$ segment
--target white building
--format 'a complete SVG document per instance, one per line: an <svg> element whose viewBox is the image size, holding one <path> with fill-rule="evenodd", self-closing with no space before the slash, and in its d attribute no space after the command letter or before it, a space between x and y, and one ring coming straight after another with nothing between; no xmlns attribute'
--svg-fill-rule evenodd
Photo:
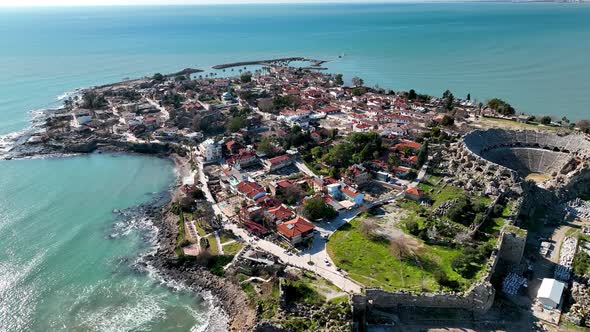
<svg viewBox="0 0 590 332"><path fill-rule="evenodd" d="M209 138L201 143L199 146L199 151L203 157L205 161L214 161L220 159L222 156L222 147L219 143L214 141L213 139Z"/></svg>
<svg viewBox="0 0 590 332"><path fill-rule="evenodd" d="M537 297L540 302L544 305L550 308L554 309L558 307L561 301L562 295L566 285L562 282L554 279L544 278L540 287L538 291Z"/></svg>
<svg viewBox="0 0 590 332"><path fill-rule="evenodd" d="M79 127L92 121L92 117L89 112L84 110L79 110L81 111L74 112L73 115L72 125L76 127Z"/></svg>

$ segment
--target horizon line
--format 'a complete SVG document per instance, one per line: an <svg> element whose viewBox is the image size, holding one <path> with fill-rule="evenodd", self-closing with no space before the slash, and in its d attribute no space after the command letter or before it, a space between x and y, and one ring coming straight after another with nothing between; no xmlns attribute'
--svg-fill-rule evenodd
<svg viewBox="0 0 590 332"><path fill-rule="evenodd" d="M222 1L216 0L206 0L203 2L194 2L172 1L160 2L157 0L156 2L144 3L121 3L121 1L114 2L82 4L78 1L74 3L36 4L0 4L0 8L64 8L101 7L161 7L165 6L169 7L174 6L216 6L239 5L311 5L334 4L365 5L417 3L425 4L434 3L537 3L572 3L558 0L486 0L373 0L366 1L354 0L323 0L319 1L311 0L282 0L278 1L268 0L247 0L243 1L239 0ZM583 0L575 3L584 3L590 0Z"/></svg>

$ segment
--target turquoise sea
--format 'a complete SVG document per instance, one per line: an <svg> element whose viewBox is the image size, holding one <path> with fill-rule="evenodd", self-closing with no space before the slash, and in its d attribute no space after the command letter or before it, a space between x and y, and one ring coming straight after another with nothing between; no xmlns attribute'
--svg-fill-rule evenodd
<svg viewBox="0 0 590 332"><path fill-rule="evenodd" d="M363 78L367 84L394 89L409 89L439 95L448 88L460 97L468 93L480 100L498 96L512 103L520 111L578 119L590 117L590 80L590 6L581 4L524 4L496 3L408 4L381 5L251 5L233 6L0 9L0 136L26 129L34 110L57 106L64 94L77 88L190 67L209 69L211 65L233 61L290 56L304 56L330 60L329 70ZM172 184L174 177L170 161L138 156L91 155L68 158L0 161L0 331L152 331L223 330L223 320L204 294L196 297L173 285L161 285L158 278L132 269L134 259L151 248L149 223L128 223L117 218L111 210L132 207L151 200Z"/></svg>

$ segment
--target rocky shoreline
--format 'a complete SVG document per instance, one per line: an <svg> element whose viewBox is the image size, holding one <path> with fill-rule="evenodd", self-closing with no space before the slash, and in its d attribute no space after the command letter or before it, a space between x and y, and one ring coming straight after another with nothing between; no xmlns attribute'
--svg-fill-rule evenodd
<svg viewBox="0 0 590 332"><path fill-rule="evenodd" d="M154 226L158 228L157 247L156 251L144 257L145 261L141 264L152 267L158 271L164 279L181 283L197 293L201 290L210 291L222 309L228 316L228 331L249 331L253 329L256 323L256 312L251 307L248 299L240 287L229 280L215 275L191 261L178 260L174 251L176 247L176 239L178 232L178 216L170 212L170 203L163 206L151 206L147 208L147 215L153 222ZM180 195L179 182L186 175L186 159L173 154L170 158L175 162L177 172L177 185L171 189L171 198Z"/></svg>
<svg viewBox="0 0 590 332"><path fill-rule="evenodd" d="M190 166L187 159L176 154L172 154L160 144L151 144L147 149L142 148L143 144L135 144L140 148L132 148L122 146L118 144L105 144L86 150L57 149L42 144L32 151L26 150L18 150L6 159L18 159L42 157L65 156L93 153L117 153L151 155L158 157L168 158L174 162L177 175L175 183L171 185L168 193L151 202L135 207L140 211L141 218L149 219L153 226L157 228L155 251L147 254L139 259L137 269L145 273L149 269L154 269L167 282L178 283L183 285L197 294L204 290L211 292L214 298L214 305L218 305L227 317L227 331L249 331L254 329L257 319L256 311L252 308L246 295L239 286L225 278L214 275L204 267L200 266L193 261L179 260L175 253L176 239L178 232L178 216L169 211L174 198L182 195L180 188L182 179L190 174ZM120 211L113 211L125 218L134 217Z"/></svg>

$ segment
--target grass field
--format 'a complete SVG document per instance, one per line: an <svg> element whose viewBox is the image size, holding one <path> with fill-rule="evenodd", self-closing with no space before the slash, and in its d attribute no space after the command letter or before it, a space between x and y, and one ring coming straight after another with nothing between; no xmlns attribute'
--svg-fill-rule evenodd
<svg viewBox="0 0 590 332"><path fill-rule="evenodd" d="M234 237L232 233L224 230L220 231L219 234L221 243L224 243L234 239Z"/></svg>
<svg viewBox="0 0 590 332"><path fill-rule="evenodd" d="M566 128L559 127L547 126L535 123L523 123L506 119L488 118L482 117L479 122L475 122L485 128L497 128L519 130L542 130L551 131L562 130L566 130Z"/></svg>
<svg viewBox="0 0 590 332"><path fill-rule="evenodd" d="M236 241L225 245L223 245L223 248L224 254L229 255L234 255L238 253L243 247L244 245L241 243Z"/></svg>
<svg viewBox="0 0 590 332"><path fill-rule="evenodd" d="M204 238L208 239L210 246L207 250L211 255L219 255L219 251L217 243L215 237L212 235L210 235Z"/></svg>
<svg viewBox="0 0 590 332"><path fill-rule="evenodd" d="M425 192L432 201L433 201L432 206L433 209L437 207L445 201L465 196L465 190L451 185L442 185L440 184L435 186L430 182L425 183L421 183L417 186ZM487 205L491 204L491 199L486 197L473 197L472 195L471 199L475 202L480 202Z"/></svg>
<svg viewBox="0 0 590 332"><path fill-rule="evenodd" d="M327 245L328 252L337 266L348 272L351 278L369 287L380 287L387 290L393 290L402 289L419 291L424 290L438 290L439 286L432 275L435 270L443 270L451 280L456 280L464 288L470 284L468 280L464 279L451 268L450 261L462 251L452 248L422 244L417 250L415 258L407 257L400 260L393 256L390 251L388 241L373 241L359 230L363 217L355 219L332 235Z"/></svg>

